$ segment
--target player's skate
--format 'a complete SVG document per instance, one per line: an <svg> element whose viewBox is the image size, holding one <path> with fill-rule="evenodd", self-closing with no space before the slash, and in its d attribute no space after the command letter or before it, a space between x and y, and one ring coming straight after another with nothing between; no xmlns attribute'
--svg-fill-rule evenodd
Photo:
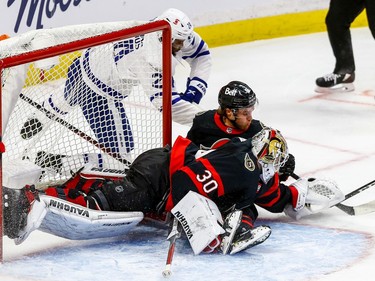
<svg viewBox="0 0 375 281"><path fill-rule="evenodd" d="M260 226L259 226L240 234L239 238L235 237L233 243L232 241L230 255L234 254L239 252L250 248L262 243L269 237L271 233L271 229L269 226L264 225Z"/></svg>
<svg viewBox="0 0 375 281"><path fill-rule="evenodd" d="M338 74L332 73L316 79L316 83L317 87L316 87L315 91L321 93L336 93L353 91L354 87L353 83L355 79L355 73L353 72L354 73Z"/></svg>
<svg viewBox="0 0 375 281"><path fill-rule="evenodd" d="M240 231L240 227L242 219L242 211L236 210L228 215L225 220L223 227L226 232L222 236L221 249L224 254L230 253L231 255L255 246L263 242L270 236L271 232L271 228L268 226L259 226L252 229L248 229L242 232Z"/></svg>
<svg viewBox="0 0 375 281"><path fill-rule="evenodd" d="M236 210L227 215L224 222L223 227L225 231L221 238L222 238L221 245L221 249L224 255L228 253L228 252L231 248L232 242L237 230L240 225L242 217L242 211L240 210Z"/></svg>
<svg viewBox="0 0 375 281"><path fill-rule="evenodd" d="M5 235L12 239L19 238L20 234L25 227L27 223L27 217L30 210L31 205L34 200L36 194L35 189L29 187L20 189L15 189L3 187L4 225L4 235Z"/></svg>

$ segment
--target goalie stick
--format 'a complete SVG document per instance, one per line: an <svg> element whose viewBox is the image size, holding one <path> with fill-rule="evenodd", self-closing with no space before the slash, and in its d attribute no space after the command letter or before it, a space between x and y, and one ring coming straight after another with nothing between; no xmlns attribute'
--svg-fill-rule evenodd
<svg viewBox="0 0 375 281"><path fill-rule="evenodd" d="M179 229L179 222L174 216L173 222L172 229L167 239L170 242L169 247L166 264L165 268L162 273L163 277L167 278L171 276L172 272L171 271L171 266L175 248L176 241L181 235L181 233Z"/></svg>
<svg viewBox="0 0 375 281"><path fill-rule="evenodd" d="M360 215L370 213L375 211L375 200L370 201L370 202L355 206L350 206L339 203L335 205L338 208L346 213L350 215ZM360 187L345 195L345 199L342 202L350 198L375 185L375 180L372 181Z"/></svg>
<svg viewBox="0 0 375 281"><path fill-rule="evenodd" d="M373 212L375 212L375 200L370 201L370 202L355 206L351 206L340 203L364 191L373 186L375 186L375 180L372 181L356 189L345 195L345 198L340 202L335 205L334 206L338 208L347 214L352 216L357 215L361 215ZM299 179L300 177L294 173L291 176L295 179Z"/></svg>
<svg viewBox="0 0 375 281"><path fill-rule="evenodd" d="M85 133L61 118L57 116L53 113L44 108L44 107L31 99L31 98L27 97L21 93L20 95L19 95L21 99L25 101L43 113L44 113L46 117L57 122L66 128L80 137L84 139L102 151L127 166L127 170L129 168L131 164L128 160L124 159L118 154L113 152L108 148L103 145Z"/></svg>

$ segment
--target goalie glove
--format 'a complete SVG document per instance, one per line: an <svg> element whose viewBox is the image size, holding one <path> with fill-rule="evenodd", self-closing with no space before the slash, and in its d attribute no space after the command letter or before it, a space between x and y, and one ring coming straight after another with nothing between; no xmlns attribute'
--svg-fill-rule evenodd
<svg viewBox="0 0 375 281"><path fill-rule="evenodd" d="M318 213L331 207L335 205L344 200L345 196L342 192L338 187L336 183L330 180L324 179L320 179L310 178L306 180L301 178L294 183L289 186L292 194L292 203L287 205L284 210L287 215L292 218L298 220L303 217L316 213Z"/></svg>
<svg viewBox="0 0 375 281"><path fill-rule="evenodd" d="M195 102L193 103L199 104L203 96L205 95L207 87L207 83L203 80L197 77L193 77L192 79L188 78L186 91L180 95L182 99L191 103Z"/></svg>

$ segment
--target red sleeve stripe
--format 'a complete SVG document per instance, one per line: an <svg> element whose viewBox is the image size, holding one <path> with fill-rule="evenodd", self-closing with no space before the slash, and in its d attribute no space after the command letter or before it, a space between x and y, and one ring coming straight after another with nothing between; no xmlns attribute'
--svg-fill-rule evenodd
<svg viewBox="0 0 375 281"><path fill-rule="evenodd" d="M277 196L272 200L265 204L261 203L257 203L259 206L264 207L272 207L280 198L280 189L277 189L277 193L276 194Z"/></svg>
<svg viewBox="0 0 375 281"><path fill-rule="evenodd" d="M294 186L289 186L290 192L291 190L292 202L292 206L295 208L297 204L299 192L298 191Z"/></svg>
<svg viewBox="0 0 375 281"><path fill-rule="evenodd" d="M271 195L276 196L274 199L265 204L258 204L259 206L266 207L270 207L274 205L279 199L280 201L280 195L279 181L279 177L277 173L276 173L274 177L274 181L273 185L269 188L269 190L257 198L259 198L260 199Z"/></svg>
<svg viewBox="0 0 375 281"><path fill-rule="evenodd" d="M273 185L269 188L267 192L266 192L257 198L261 198L266 197L273 193L278 189L279 189L279 177L277 173L275 173L274 177L274 181Z"/></svg>
<svg viewBox="0 0 375 281"><path fill-rule="evenodd" d="M216 170L207 159L203 158L196 159L199 161L212 173L213 179L217 182L218 186L217 191L217 195L218 197L223 196L225 192L224 190L224 186L221 178L219 174Z"/></svg>
<svg viewBox="0 0 375 281"><path fill-rule="evenodd" d="M187 139L180 136L178 136L172 148L170 159L170 181L171 183L171 178L174 173L182 167L184 166L185 160L185 152L191 141ZM171 210L174 206L173 200L172 198L171 191L172 185L170 185L170 192L167 200L166 207L165 206L166 211L171 211Z"/></svg>
<svg viewBox="0 0 375 281"><path fill-rule="evenodd" d="M170 175L174 174L177 170L184 166L185 158L185 154L186 148L190 145L191 141L187 139L180 136L176 139L171 152L170 163Z"/></svg>

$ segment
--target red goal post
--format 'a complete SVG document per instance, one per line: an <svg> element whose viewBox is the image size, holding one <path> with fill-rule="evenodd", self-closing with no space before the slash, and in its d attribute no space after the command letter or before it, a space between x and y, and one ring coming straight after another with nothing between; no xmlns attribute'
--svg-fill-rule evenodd
<svg viewBox="0 0 375 281"><path fill-rule="evenodd" d="M171 145L172 139L171 97L172 81L171 58L172 51L171 42L171 32L170 25L165 21L154 21L118 30L48 47L5 57L0 57L0 73L10 68L25 64L29 64L39 60L55 57L74 52L107 44L156 32L160 33L159 39L161 44L162 86L162 111L145 108L149 106L147 101L131 101L123 107L134 107L137 112L133 115L128 113L129 122L132 126L134 138L134 146L128 152L132 160L143 151L162 145ZM117 165L120 157L115 152L111 152L106 145L102 145L90 128L88 119L78 123L74 123L77 117L73 116L73 121L66 121L64 116L57 116L42 108L40 100L33 101L33 96L39 94L39 86L29 85L30 90L29 100L26 94L21 93L23 103L28 103L27 107L33 107L38 114L46 115L47 122L54 124L43 127L42 132L46 136L53 135L57 132L48 132L51 126L63 127L60 137L56 136L59 140L69 134L73 133L90 146L93 151L109 155L116 160ZM0 206L4 206L2 201L3 171L4 156L9 150L13 150L12 146L8 147L7 141L3 137L4 129L6 134L13 128L13 123L2 129L3 119L3 105L0 98L0 108L2 113L0 117ZM31 138L24 138L22 142L27 142L29 147L23 149L22 159L30 160L39 165L40 161L39 154L30 156L36 146L43 146L46 142L45 138L37 136L37 142ZM0 262L3 262L3 208L0 208L0 248ZM142 110L161 116L161 125L154 123L158 117L146 117ZM142 130L146 130L149 122L151 127L160 127L148 135L142 136ZM132 90L132 96L136 96L146 90ZM3 98L3 86L2 75L0 79L0 94ZM20 109L20 116L28 114L28 110ZM44 71L40 70L39 79L43 82ZM149 144L149 138L162 139ZM137 141L142 140L142 146L137 147ZM108 164L107 168L118 169L118 165L113 167ZM133 87L137 89L137 85L130 84L125 87ZM81 147L79 153L85 152L85 147ZM51 142L57 145L57 141L51 138ZM73 149L76 143L67 146ZM124 83L128 83L129 79L124 79ZM12 135L9 142L14 141ZM20 132L18 127L16 134ZM63 142L69 142L68 138ZM82 107L79 112L83 112Z"/></svg>

